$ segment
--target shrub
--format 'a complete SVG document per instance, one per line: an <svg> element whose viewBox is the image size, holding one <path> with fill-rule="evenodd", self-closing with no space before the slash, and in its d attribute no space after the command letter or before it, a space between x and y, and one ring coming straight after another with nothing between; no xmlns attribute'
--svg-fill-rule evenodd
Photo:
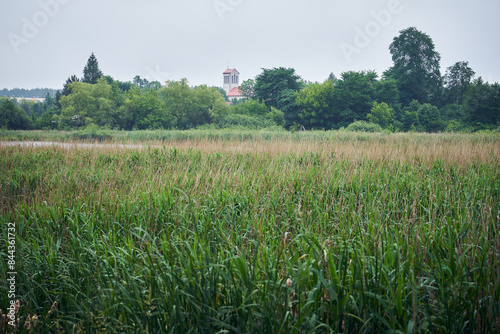
<svg viewBox="0 0 500 334"><path fill-rule="evenodd" d="M220 128L229 128L240 127L250 129L261 129L276 126L276 123L271 119L269 119L263 116L254 116L239 114L227 114L224 118L220 120L218 124Z"/></svg>
<svg viewBox="0 0 500 334"><path fill-rule="evenodd" d="M356 132L382 132L383 129L380 125L369 122L363 121L356 121L352 123L346 128L347 131Z"/></svg>

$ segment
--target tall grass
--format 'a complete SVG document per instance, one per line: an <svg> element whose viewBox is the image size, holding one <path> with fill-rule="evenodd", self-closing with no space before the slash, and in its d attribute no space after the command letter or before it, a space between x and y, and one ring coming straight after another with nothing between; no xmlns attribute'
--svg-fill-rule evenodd
<svg viewBox="0 0 500 334"><path fill-rule="evenodd" d="M42 131L38 130L26 131L17 131L0 129L0 141L42 141L65 142L82 142L135 143L161 144L171 142L203 142L220 141L243 142L266 142L287 141L299 142L308 141L317 143L326 142L379 141L383 142L388 141L418 142L427 144L432 143L448 142L461 143L465 141L489 141L498 142L499 134L491 133L459 134L454 133L436 134L426 134L408 133L388 134L384 133L370 134L360 132L340 131L322 131L290 132L273 128L260 130L220 129L196 129L183 131L179 130L154 130L132 131L107 130L94 128L69 131Z"/></svg>
<svg viewBox="0 0 500 334"><path fill-rule="evenodd" d="M499 136L337 134L279 134L274 138L261 138L257 133L246 139L197 137L154 141L143 147L95 146L0 146L0 225L17 222L17 264L21 327L29 316L39 315L38 332L244 333L419 332L500 332L500 160ZM0 268L6 273L6 242L2 242ZM0 280L0 295L7 296L7 282ZM0 297L0 309L7 309L7 301ZM6 227L0 233L6 241Z"/></svg>

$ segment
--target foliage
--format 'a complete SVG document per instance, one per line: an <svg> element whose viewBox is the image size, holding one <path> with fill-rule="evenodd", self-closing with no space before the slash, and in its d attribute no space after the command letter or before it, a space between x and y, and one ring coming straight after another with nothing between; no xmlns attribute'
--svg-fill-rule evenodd
<svg viewBox="0 0 500 334"><path fill-rule="evenodd" d="M46 88L23 89L19 88L9 89L3 88L5 89L0 90L0 96L11 97L37 98L45 98L48 94L53 97L55 97L56 91L58 90Z"/></svg>
<svg viewBox="0 0 500 334"><path fill-rule="evenodd" d="M401 31L399 36L395 37L389 48L394 65L388 70L389 77L397 80L402 104L406 105L413 100L417 100L426 103L437 103L440 97L441 78L440 69L441 55L435 50L435 46L430 36L418 30L414 26Z"/></svg>
<svg viewBox="0 0 500 334"><path fill-rule="evenodd" d="M105 78L100 78L96 84L92 84L81 82L74 82L69 85L71 92L68 96L62 96L60 101L62 108L61 119L65 122L73 125L77 127L84 126L93 123L99 126L109 126L114 127L116 123L116 105L113 99L113 92L112 88L107 82Z"/></svg>
<svg viewBox="0 0 500 334"><path fill-rule="evenodd" d="M438 132L443 131L446 125L441 118L440 112L438 108L432 105L425 103L420 106L417 112L418 120L419 124L424 128L426 132Z"/></svg>
<svg viewBox="0 0 500 334"><path fill-rule="evenodd" d="M59 97L63 96L67 96L71 94L72 93L71 84L74 82L81 82L79 78L75 75L71 75L66 81L63 87L63 89L60 96Z"/></svg>
<svg viewBox="0 0 500 334"><path fill-rule="evenodd" d="M140 88L142 90L155 90L160 88L161 87L161 83L157 81L155 81L149 82L146 78L142 78L138 75L133 78L133 80L131 84L130 82L131 87L133 85Z"/></svg>
<svg viewBox="0 0 500 334"><path fill-rule="evenodd" d="M376 80L377 74L372 71L364 72L366 71L356 72L351 71L342 73L341 78L335 86L335 89L333 93L333 102L335 106L335 122L338 127L343 127L357 120L366 120L366 116L370 111L373 104L374 94L374 89L373 87Z"/></svg>
<svg viewBox="0 0 500 334"><path fill-rule="evenodd" d="M400 98L399 96L399 92L396 80L391 78L382 78L382 79L374 83L374 100L379 103L385 102L389 107L395 109L399 109L399 102Z"/></svg>
<svg viewBox="0 0 500 334"><path fill-rule="evenodd" d="M82 81L75 75L68 78L60 91L55 92L55 100L48 94L44 103L19 102L20 106L33 124L20 126L41 129L69 130L95 124L102 128L114 128L127 130L158 129L189 129L202 127L217 128L240 123L248 124L258 122L250 128L262 127L261 117L293 131L300 128L313 129L339 129L359 120L370 120L380 124L388 131L413 131L429 132L452 131L469 132L485 130L495 131L500 123L500 85L484 82L482 78L473 81L475 73L466 61L458 62L448 68L443 79L440 74L440 58L431 37L413 27L400 31L389 47L394 64L378 79L377 73L370 71L346 71L338 79L332 72L325 83L315 83L303 80L295 73L295 69L281 67L263 70L255 79L249 78L241 84L240 89L247 98L243 100L233 100L230 108L226 104L226 92L221 88L201 86L189 87L187 79L166 82L166 87L155 81L151 82L137 75L130 82L123 82L102 74L94 54L90 56L85 67ZM104 87L96 78L104 78L108 86ZM26 94L24 90L14 89L15 93ZM233 115L246 115L254 118L242 117ZM246 100L254 100L246 105ZM374 103L378 106L373 111Z"/></svg>
<svg viewBox="0 0 500 334"><path fill-rule="evenodd" d="M230 128L261 129L276 126L284 126L284 116L282 112L272 107L270 111L263 102L262 104L256 100L247 100L235 105L231 105L230 112L216 122L217 125L222 128Z"/></svg>
<svg viewBox="0 0 500 334"><path fill-rule="evenodd" d="M383 131L382 127L378 124L373 123L364 121L355 121L347 126L346 130L348 131L355 132L370 132L372 133L377 132L377 133Z"/></svg>
<svg viewBox="0 0 500 334"><path fill-rule="evenodd" d="M413 129L421 131L425 130L421 128L420 123L418 117L418 111L421 105L418 101L414 100L408 105L408 106L403 109L403 115L402 119L403 129L405 131L409 131Z"/></svg>
<svg viewBox="0 0 500 334"><path fill-rule="evenodd" d="M176 122L176 118L172 113L167 110L165 103L157 92L151 90L143 91L136 87L132 87L127 95L122 115L121 128L128 130L137 129L139 130L148 129L171 128L175 126Z"/></svg>
<svg viewBox="0 0 500 334"><path fill-rule="evenodd" d="M246 79L248 80L244 80L239 87L239 89L242 95L244 95L247 99L251 99L254 98L255 93L254 95L255 80L253 79Z"/></svg>
<svg viewBox="0 0 500 334"><path fill-rule="evenodd" d="M92 53L89 58L83 70L83 75L82 82L85 83L92 84L96 84L98 81L103 75L102 71L99 68L98 62L96 57L95 57L94 53Z"/></svg>
<svg viewBox="0 0 500 334"><path fill-rule="evenodd" d="M273 107L271 107L271 110L264 116L268 119L271 120L279 127L284 127L285 125L285 120L284 113L281 111Z"/></svg>
<svg viewBox="0 0 500 334"><path fill-rule="evenodd" d="M256 77L254 89L254 98L259 101L263 101L269 109L273 107L283 112L285 117L285 126L288 127L299 121L298 114L298 109L295 100L295 93L303 87L299 77L293 68L287 68L279 67L281 68L263 69L263 72Z"/></svg>
<svg viewBox="0 0 500 334"><path fill-rule="evenodd" d="M227 128L257 130L269 128L276 126L276 122L272 119L263 116L233 113L229 113L215 123L219 129L223 129Z"/></svg>
<svg viewBox="0 0 500 334"><path fill-rule="evenodd" d="M367 116L368 120L373 123L380 125L384 129L392 129L394 120L394 112L392 108L391 108L384 102L380 103L374 102L371 112Z"/></svg>
<svg viewBox="0 0 500 334"><path fill-rule="evenodd" d="M498 83L491 85L483 81L482 78L478 78L469 87L466 94L464 103L466 116L465 117L466 121L474 128L479 129L484 128L487 124L497 126L500 122L500 86Z"/></svg>
<svg viewBox="0 0 500 334"><path fill-rule="evenodd" d="M32 129L34 125L31 119L26 115L25 111L15 104L10 98L0 97L0 128L10 129L17 130L23 130Z"/></svg>
<svg viewBox="0 0 500 334"><path fill-rule="evenodd" d="M300 110L299 116L301 121L299 123L307 129L329 129L333 128L335 124L335 120L333 111L334 107L333 99L334 89L333 81L328 80L321 84L311 84L307 86L296 95L296 103Z"/></svg>
<svg viewBox="0 0 500 334"><path fill-rule="evenodd" d="M269 111L269 110L265 104L266 103L260 103L259 101L255 100L249 100L242 103L230 106L233 113L246 115L251 116L262 116L266 115Z"/></svg>
<svg viewBox="0 0 500 334"><path fill-rule="evenodd" d="M465 95L474 77L475 73L469 66L468 62L457 62L452 66L447 68L445 79L446 88L445 97L447 103L462 104Z"/></svg>

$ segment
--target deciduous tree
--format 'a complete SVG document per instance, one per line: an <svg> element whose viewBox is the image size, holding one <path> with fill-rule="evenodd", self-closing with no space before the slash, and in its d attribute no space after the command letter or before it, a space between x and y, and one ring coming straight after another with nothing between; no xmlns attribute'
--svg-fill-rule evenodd
<svg viewBox="0 0 500 334"><path fill-rule="evenodd" d="M336 110L335 114L339 115L336 121L336 127L344 127L357 120L366 120L366 116L370 111L372 107L374 99L374 85L378 74L372 71L365 72L365 71L358 72L350 71L341 74L341 78L335 86L333 94L333 103Z"/></svg>
<svg viewBox="0 0 500 334"><path fill-rule="evenodd" d="M71 94L61 97L62 115L63 120L72 125L78 127L87 125L93 123L99 126L106 126L113 127L117 125L117 118L116 114L117 110L115 102L113 99L113 91L111 85L108 84L105 78L100 78L96 84L92 84L80 82L74 82L70 84Z"/></svg>
<svg viewBox="0 0 500 334"><path fill-rule="evenodd" d="M454 104L462 104L465 95L474 77L475 73L468 65L468 62L462 62L464 61L455 63L453 66L447 68L447 71L445 76L446 92L446 102Z"/></svg>
<svg viewBox="0 0 500 334"><path fill-rule="evenodd" d="M285 126L288 127L300 121L298 117L298 110L295 99L295 93L301 89L303 85L299 77L293 68L287 68L279 67L281 68L263 69L263 72L256 77L254 89L254 98L260 101L264 101L265 105L269 108L273 107L283 112L285 116Z"/></svg>
<svg viewBox="0 0 500 334"><path fill-rule="evenodd" d="M384 129L388 129L392 130L392 125L394 121L394 113L393 109L388 106L385 102L380 103L374 102L371 112L367 116L370 122L380 125Z"/></svg>
<svg viewBox="0 0 500 334"><path fill-rule="evenodd" d="M413 100L417 100L426 103L435 103L439 100L442 84L442 80L440 72L440 54L435 50L435 46L431 38L426 34L418 30L414 26L401 31L399 36L395 37L389 48L392 55L393 65L387 72L392 78L397 79L402 105L407 105Z"/></svg>
<svg viewBox="0 0 500 334"><path fill-rule="evenodd" d="M301 120L300 124L304 126L307 129L331 129L335 123L336 119L335 120L333 101L334 86L332 80L327 80L321 84L311 84L304 88L304 89L297 93L296 100L297 105L300 111L299 116Z"/></svg>
<svg viewBox="0 0 500 334"><path fill-rule="evenodd" d="M0 128L3 128L15 130L25 130L32 129L34 125L31 119L27 115L24 110L15 104L10 98L0 97Z"/></svg>

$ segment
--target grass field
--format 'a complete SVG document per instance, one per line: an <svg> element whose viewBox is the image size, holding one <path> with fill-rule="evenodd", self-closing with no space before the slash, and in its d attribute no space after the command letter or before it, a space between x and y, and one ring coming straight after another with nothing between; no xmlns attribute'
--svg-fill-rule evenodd
<svg viewBox="0 0 500 334"><path fill-rule="evenodd" d="M77 137L70 133L0 132L1 140L98 140L106 146L0 146L0 273L0 308L6 314L9 286L3 275L8 269L7 225L16 224L16 260L19 328L31 326L33 332L88 333L104 332L157 333L382 333L495 333L500 331L500 135L414 134L389 134L196 131L182 132L110 132L102 137ZM140 147L118 146L123 143L146 143Z"/></svg>

